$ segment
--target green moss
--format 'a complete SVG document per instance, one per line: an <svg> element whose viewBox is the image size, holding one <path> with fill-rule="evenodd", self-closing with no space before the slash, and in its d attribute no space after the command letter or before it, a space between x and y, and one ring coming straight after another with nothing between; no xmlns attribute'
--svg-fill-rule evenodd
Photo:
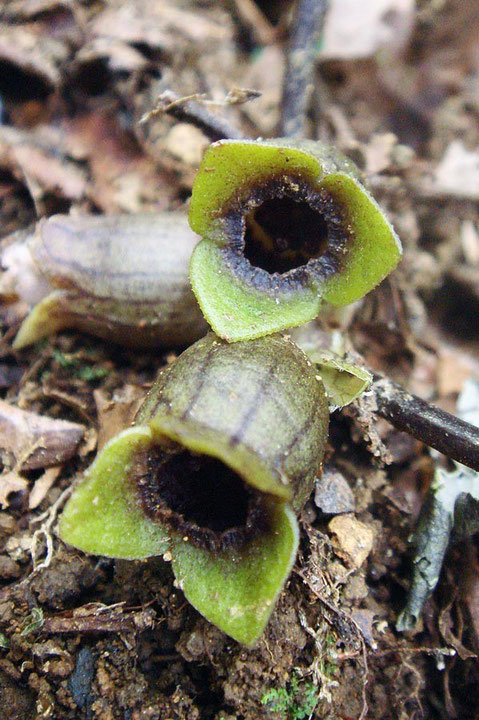
<svg viewBox="0 0 479 720"><path fill-rule="evenodd" d="M285 720L305 720L311 717L317 705L319 689L313 682L301 682L296 673L294 673L287 688L274 688L266 692L261 699L261 703L269 708L271 712L276 714Z"/></svg>

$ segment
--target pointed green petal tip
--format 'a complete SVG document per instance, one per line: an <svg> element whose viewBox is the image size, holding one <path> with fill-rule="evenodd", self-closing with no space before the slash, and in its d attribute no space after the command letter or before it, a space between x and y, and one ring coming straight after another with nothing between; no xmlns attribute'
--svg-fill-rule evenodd
<svg viewBox="0 0 479 720"><path fill-rule="evenodd" d="M15 350L20 350L68 326L66 319L64 308L65 301L69 295L64 291L54 291L39 302L23 321L12 345Z"/></svg>
<svg viewBox="0 0 479 720"><path fill-rule="evenodd" d="M237 641L249 645L254 644L262 633L271 614L276 600L290 572L296 556L299 535L297 522L292 510L283 504L271 508L271 524L268 532L239 551L225 552L219 555L214 555L202 549L194 547L177 536L172 542L173 567L180 586L190 603L207 619Z"/></svg>
<svg viewBox="0 0 479 720"><path fill-rule="evenodd" d="M149 447L152 440L151 431L146 427L134 427L121 433L106 445L88 471L85 477L75 489L62 514L59 526L59 535L62 540L85 552L114 558L139 559L161 554L166 551L168 545L167 532L165 528L147 517L139 506L137 493L128 475L138 452Z"/></svg>
<svg viewBox="0 0 479 720"><path fill-rule="evenodd" d="M345 407L362 395L370 386L373 378L371 373L365 368L334 353L323 349L306 351L308 356L317 367L320 378L324 385L330 405L330 410Z"/></svg>
<svg viewBox="0 0 479 720"><path fill-rule="evenodd" d="M401 244L392 227L373 198L358 180L359 173L352 162L332 149L308 140L296 145L289 141L280 139L272 141L221 141L212 145L206 153L194 183L189 217L191 226L203 239L195 248L190 265L190 276L193 288L205 317L218 335L229 341L251 339L305 323L319 314L323 300L335 305L346 305L360 298L378 284L397 264L401 256Z"/></svg>

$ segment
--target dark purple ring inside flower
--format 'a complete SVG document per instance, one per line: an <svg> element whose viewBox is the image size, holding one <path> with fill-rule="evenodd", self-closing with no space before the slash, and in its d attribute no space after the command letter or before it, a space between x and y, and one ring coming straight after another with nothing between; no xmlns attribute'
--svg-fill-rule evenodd
<svg viewBox="0 0 479 720"><path fill-rule="evenodd" d="M268 522L264 494L248 486L240 476L220 460L206 455L202 455L183 450L170 455L160 449L151 448L136 459L133 476L139 495L140 502L146 514L153 519L167 523L171 529L189 540L194 545L215 551L239 548L258 533L265 530Z"/></svg>
<svg viewBox="0 0 479 720"><path fill-rule="evenodd" d="M231 202L224 215L225 233L229 240L223 251L228 264L247 282L268 286L272 284L304 285L309 283L312 274L317 280L329 277L341 269L351 237L346 215L328 190L314 188L303 179L287 176L256 184L248 189L247 199L242 198Z"/></svg>

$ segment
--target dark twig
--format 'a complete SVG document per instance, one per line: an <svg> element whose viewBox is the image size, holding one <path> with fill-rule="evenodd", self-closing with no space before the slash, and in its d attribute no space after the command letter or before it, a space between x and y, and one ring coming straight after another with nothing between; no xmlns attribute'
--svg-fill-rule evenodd
<svg viewBox="0 0 479 720"><path fill-rule="evenodd" d="M145 609L135 612L125 612L121 606L104 606L98 609L92 605L90 610L89 606L78 609L71 614L53 616L46 619L42 627L42 632L47 634L72 633L93 634L102 633L130 633L141 632L147 629L151 629L155 624L155 612L151 609Z"/></svg>
<svg viewBox="0 0 479 720"><path fill-rule="evenodd" d="M430 404L418 397L409 393L400 386L388 379L375 375L371 388L377 414L389 421L394 427L411 435L422 442L449 457L479 472L479 428L472 425Z"/></svg>
<svg viewBox="0 0 479 720"><path fill-rule="evenodd" d="M287 62L283 88L282 111L280 130L280 136L301 136L303 132L304 121L307 110L308 92L314 65L314 55L315 45L322 30L328 4L327 0L299 0L287 52Z"/></svg>
<svg viewBox="0 0 479 720"><path fill-rule="evenodd" d="M277 28L271 24L254 0L232 0L227 4L232 6L232 13L237 17L241 24L247 28L253 35L256 41L262 45L267 45L275 42L277 35Z"/></svg>
<svg viewBox="0 0 479 720"><path fill-rule="evenodd" d="M224 118L209 111L205 104L191 98L182 98L169 89L161 94L154 109L141 118L140 124L159 114L167 114L173 117L180 122L187 122L195 126L204 132L207 137L213 142L222 139L246 139L246 136L238 129L229 124Z"/></svg>

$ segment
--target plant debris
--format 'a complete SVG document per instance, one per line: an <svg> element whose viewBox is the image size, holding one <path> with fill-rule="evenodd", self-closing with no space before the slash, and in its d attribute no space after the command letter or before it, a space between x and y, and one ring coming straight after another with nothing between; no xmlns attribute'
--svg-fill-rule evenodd
<svg viewBox="0 0 479 720"><path fill-rule="evenodd" d="M324 478L334 472L347 496L325 493L319 478L316 483L320 503L308 502L302 513L299 556L263 637L254 648L243 648L206 621L188 604L164 558L127 562L89 556L65 547L56 535L56 520L72 485L91 463L98 438L100 447L133 417L136 401L154 383L157 371L183 349L132 352L67 329L36 346L16 353L11 344L29 307L9 295L8 276L0 276L0 389L8 431L2 433L2 473L0 481L0 687L3 714L13 720L48 717L69 720L130 717L134 720L253 720L304 715L312 720L329 717L369 718L454 717L473 720L479 700L479 568L477 536L456 537L443 559L439 580L412 632L397 633L396 622L410 590L414 551L409 541L438 469L450 478L451 462L386 422L371 407L371 389L349 406L332 414ZM38 221L59 213L76 217L185 211L202 151L211 137L274 137L279 126L287 42L293 27L295 4L272 1L114 0L11 0L0 8L0 235L28 236ZM477 50L478 4L454 0L372 0L358 13L352 0L331 0L323 37L314 47L314 71L308 83L304 135L337 147L359 166L372 193L401 238L405 256L392 277L355 305L324 313L316 324L325 340L323 344L449 413L469 404L467 421L474 423L475 384L479 378L479 225L477 181L479 64ZM242 105L224 102L234 87L263 93ZM477 504L469 500L455 519L473 530ZM44 430L18 432L17 411L36 428L53 427L47 447ZM170 112L151 112L162 95L173 106ZM345 343L339 350L327 341L339 330ZM19 462L27 457L41 464L31 470Z"/></svg>
<svg viewBox="0 0 479 720"><path fill-rule="evenodd" d="M85 428L81 425L63 420L42 416L35 413L22 410L4 401L0 401L0 431L2 438L3 463L22 471L45 468L63 463L74 455L83 437Z"/></svg>

